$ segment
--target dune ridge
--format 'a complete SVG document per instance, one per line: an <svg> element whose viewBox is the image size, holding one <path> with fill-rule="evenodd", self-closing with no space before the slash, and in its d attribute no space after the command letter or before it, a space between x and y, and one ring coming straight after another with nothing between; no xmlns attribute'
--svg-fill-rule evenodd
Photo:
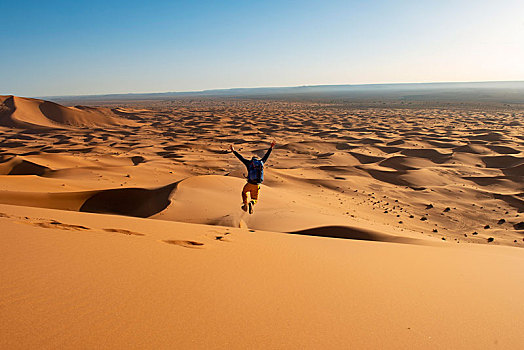
<svg viewBox="0 0 524 350"><path fill-rule="evenodd" d="M121 124L124 120L120 118L108 108L96 108L84 106L67 107L48 101L19 97L10 95L8 96L0 96L0 125L10 127L33 129L66 128L71 127L96 127L113 126Z"/></svg>
<svg viewBox="0 0 524 350"><path fill-rule="evenodd" d="M101 191L89 197L82 205L79 210L83 212L100 213L106 213L139 217L149 217L162 211L171 203L169 198L178 185L178 182L155 189L129 188L121 189L112 189Z"/></svg>

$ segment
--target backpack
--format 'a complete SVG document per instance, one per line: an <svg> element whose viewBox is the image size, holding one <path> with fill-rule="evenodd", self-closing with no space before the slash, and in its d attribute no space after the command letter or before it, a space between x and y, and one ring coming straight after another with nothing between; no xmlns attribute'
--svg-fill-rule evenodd
<svg viewBox="0 0 524 350"><path fill-rule="evenodd" d="M263 170L264 164L261 160L257 159L255 160L251 160L249 165L248 168L248 178L247 176L248 182L249 182L258 184L263 182Z"/></svg>

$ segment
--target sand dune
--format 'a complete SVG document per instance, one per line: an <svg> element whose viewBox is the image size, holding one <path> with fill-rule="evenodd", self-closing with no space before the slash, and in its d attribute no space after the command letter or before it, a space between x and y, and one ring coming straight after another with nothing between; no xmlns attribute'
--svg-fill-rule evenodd
<svg viewBox="0 0 524 350"><path fill-rule="evenodd" d="M494 108L488 112L447 106L430 108L349 107L339 103L212 99L188 99L81 107L66 107L42 100L5 96L0 99L0 244L0 317L11 320L0 325L0 348L64 348L348 348L521 348L524 341L520 327L524 311L518 297L524 291L522 251L524 244L524 142L523 111ZM232 142L244 156L263 155L272 139L278 142L269 160L259 200L252 215L242 212L240 194L247 170L227 149Z"/></svg>
<svg viewBox="0 0 524 350"><path fill-rule="evenodd" d="M41 176L49 172L50 169L44 166L23 159L20 157L14 156L12 157L4 157L7 159L2 159L2 163L0 163L0 175L34 175Z"/></svg>
<svg viewBox="0 0 524 350"><path fill-rule="evenodd" d="M0 96L0 125L4 126L33 129L50 128L85 127L101 127L121 124L124 121L116 115L110 110L106 108L95 108L83 106L67 107L48 101L12 96Z"/></svg>
<svg viewBox="0 0 524 350"><path fill-rule="evenodd" d="M162 211L170 204L169 197L172 192L176 189L178 182L156 189L129 188L121 189L112 189L101 191L89 197L82 205L80 211L95 213L107 213L131 216L140 217L149 217Z"/></svg>
<svg viewBox="0 0 524 350"><path fill-rule="evenodd" d="M0 319L10 321L0 323L0 347L7 349L30 348L166 348L246 349L287 348L291 349L346 348L489 348L520 349L524 340L520 326L524 321L524 310L520 298L524 290L523 255L519 249L506 247L444 244L437 247L409 244L385 243L369 240L360 241L260 231L105 215L0 205L0 223L4 229L0 235L0 266L2 303ZM303 232L320 236L322 232Z"/></svg>

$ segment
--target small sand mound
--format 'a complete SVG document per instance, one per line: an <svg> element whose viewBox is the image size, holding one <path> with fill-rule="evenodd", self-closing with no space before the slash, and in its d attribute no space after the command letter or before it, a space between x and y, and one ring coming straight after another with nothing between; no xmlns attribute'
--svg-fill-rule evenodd
<svg viewBox="0 0 524 350"><path fill-rule="evenodd" d="M518 213L520 213L524 212L524 200L518 198L518 195L509 195L496 193L492 195L494 198L499 199L505 202L509 205L517 209ZM522 194L519 195L522 196Z"/></svg>
<svg viewBox="0 0 524 350"><path fill-rule="evenodd" d="M507 155L503 156L489 156L481 158L481 159L488 168L496 168L503 169L513 167L524 164L524 159L520 157L514 156Z"/></svg>
<svg viewBox="0 0 524 350"><path fill-rule="evenodd" d="M524 177L524 164L522 164L514 167L503 169L502 171L505 175L510 176L520 177Z"/></svg>
<svg viewBox="0 0 524 350"><path fill-rule="evenodd" d="M47 167L25 160L15 156L3 162L0 162L0 175L35 175L40 176L44 175L51 170Z"/></svg>
<svg viewBox="0 0 524 350"><path fill-rule="evenodd" d="M373 241L385 242L406 243L418 243L419 240L401 237L397 237L359 228L344 226L324 226L322 227L316 227L297 231L289 232L287 233L293 234L313 236L346 239Z"/></svg>
<svg viewBox="0 0 524 350"><path fill-rule="evenodd" d="M386 159L379 163L380 166L391 168L397 170L412 170L417 169L417 168L410 165L408 163L411 159L412 158L401 156L396 156Z"/></svg>
<svg viewBox="0 0 524 350"><path fill-rule="evenodd" d="M453 149L454 152L463 153L480 154L484 154L489 153L489 150L482 146L470 144L466 144L468 145L461 146L454 148Z"/></svg>
<svg viewBox="0 0 524 350"><path fill-rule="evenodd" d="M80 127L98 127L127 124L126 120L119 117L109 109L78 106L74 107L66 107L49 101L11 96L0 96L0 125L10 127L29 129L42 129L57 128Z"/></svg>
<svg viewBox="0 0 524 350"><path fill-rule="evenodd" d="M447 160L451 158L452 154L445 154L441 153L434 149L405 149L400 153L406 156L422 158L428 159L435 163L442 163Z"/></svg>
<svg viewBox="0 0 524 350"><path fill-rule="evenodd" d="M511 147L496 145L492 145L494 146L488 146L488 148L497 153L502 154L518 154L521 152Z"/></svg>
<svg viewBox="0 0 524 350"><path fill-rule="evenodd" d="M504 139L504 137L501 133L495 132L489 132L489 133L471 136L469 136L465 137L471 140L493 141L500 141Z"/></svg>
<svg viewBox="0 0 524 350"><path fill-rule="evenodd" d="M398 186L402 186L411 187L412 184L399 177L407 172L405 170L391 171L385 171L374 169L360 167L356 167L367 172L370 176L379 181L380 181Z"/></svg>
<svg viewBox="0 0 524 350"><path fill-rule="evenodd" d="M80 209L81 212L102 213L141 217L149 217L162 211L171 203L169 199L172 192L176 189L179 182L155 189L133 188L117 189L113 189L101 191L92 196L84 202Z"/></svg>
<svg viewBox="0 0 524 350"><path fill-rule="evenodd" d="M367 164L379 162L385 159L384 157L372 156L354 152L349 152L350 154L356 158L363 164Z"/></svg>

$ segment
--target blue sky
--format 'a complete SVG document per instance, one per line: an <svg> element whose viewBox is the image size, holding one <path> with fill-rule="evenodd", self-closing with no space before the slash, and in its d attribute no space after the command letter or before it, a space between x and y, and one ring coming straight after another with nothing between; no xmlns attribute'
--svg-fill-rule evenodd
<svg viewBox="0 0 524 350"><path fill-rule="evenodd" d="M270 1L68 1L0 1L2 19L0 23L0 94L14 94L24 96L41 96L141 92L185 91L217 88L333 84L456 81L524 80L524 0L477 1L464 0L416 1Z"/></svg>

